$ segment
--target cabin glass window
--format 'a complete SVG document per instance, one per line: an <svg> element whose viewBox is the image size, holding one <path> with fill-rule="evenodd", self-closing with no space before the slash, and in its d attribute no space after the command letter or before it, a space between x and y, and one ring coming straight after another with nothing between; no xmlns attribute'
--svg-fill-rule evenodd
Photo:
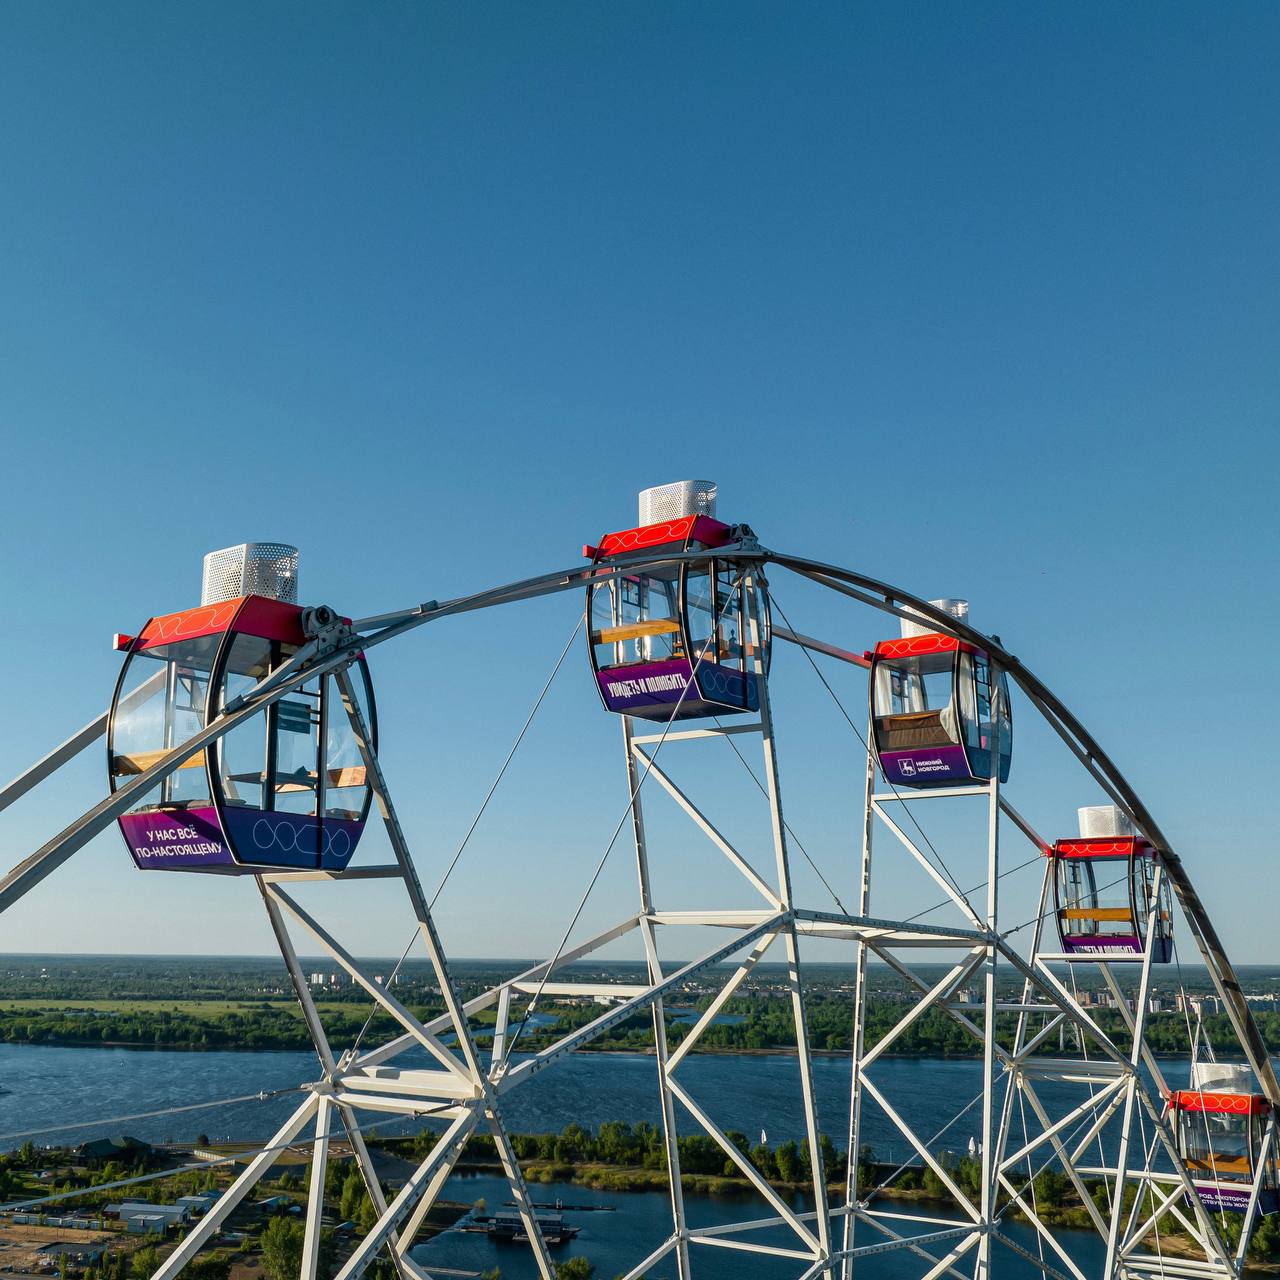
<svg viewBox="0 0 1280 1280"><path fill-rule="evenodd" d="M211 660L221 636L216 635L137 651L130 656L111 730L112 775L117 779L127 779L154 765L166 753L203 729ZM209 802L203 752L197 752L147 795L139 808Z"/></svg>
<svg viewBox="0 0 1280 1280"><path fill-rule="evenodd" d="M744 656L747 671L754 670L757 656L763 656L763 669L768 670L770 651L770 620L767 593L757 572L743 587L744 605L750 612L745 621L745 642L746 650Z"/></svg>
<svg viewBox="0 0 1280 1280"><path fill-rule="evenodd" d="M1156 862L1152 857L1142 857L1137 860L1135 875L1134 893L1140 928L1144 928L1153 906L1157 907L1153 938L1168 938L1172 932L1172 900L1168 876L1162 877L1158 903L1155 890Z"/></svg>
<svg viewBox="0 0 1280 1280"><path fill-rule="evenodd" d="M898 660L881 666L877 690L876 715L904 715L939 710L950 705L952 694L952 674L953 654L948 652Z"/></svg>
<svg viewBox="0 0 1280 1280"><path fill-rule="evenodd" d="M1183 1146L1185 1162L1195 1175L1207 1175L1218 1179L1252 1181L1252 1152L1255 1139L1253 1117L1239 1114L1187 1111L1182 1113L1184 1141Z"/></svg>
<svg viewBox="0 0 1280 1280"><path fill-rule="evenodd" d="M591 634L594 655L597 667L603 669L621 662L622 647L620 643L610 641L604 638L605 633L618 625L619 611L617 604L617 581L606 581L592 586L589 597L588 624Z"/></svg>
<svg viewBox="0 0 1280 1280"><path fill-rule="evenodd" d="M271 713L274 724L273 742L275 755L273 774L274 806L277 811L308 815L316 814L319 753L320 695L318 680L311 680L295 688L272 705Z"/></svg>
<svg viewBox="0 0 1280 1280"><path fill-rule="evenodd" d="M366 767L336 679L327 676L325 703L325 816L354 820L362 818L368 793ZM364 721L371 734L373 730L368 696L362 669L357 663L349 669L351 684Z"/></svg>
<svg viewBox="0 0 1280 1280"><path fill-rule="evenodd" d="M978 687L975 672L973 655L962 651L959 656L957 689L958 687L960 717L964 730L966 745L971 749L979 749L983 745L979 717Z"/></svg>
<svg viewBox="0 0 1280 1280"><path fill-rule="evenodd" d="M216 748L219 776L224 802L230 806L261 808L269 807L265 800L268 763L268 713L264 708L220 738ZM270 672L273 646L269 640L240 633L233 637L229 650L221 695L222 706L247 693Z"/></svg>
<svg viewBox="0 0 1280 1280"><path fill-rule="evenodd" d="M718 643L712 638L716 628L716 604L712 577L708 569L690 567L686 575L685 588L686 621L690 660L696 662L701 656L703 663L716 663L720 661Z"/></svg>
<svg viewBox="0 0 1280 1280"><path fill-rule="evenodd" d="M718 661L721 665L739 671L744 669L745 646L749 638L746 632L749 622L744 616L740 573L732 568L722 568L717 573L717 642Z"/></svg>
<svg viewBox="0 0 1280 1280"><path fill-rule="evenodd" d="M999 754L1002 760L1010 759L1012 751L1012 705L1007 674L1001 669L998 676L1000 715L1000 733Z"/></svg>
<svg viewBox="0 0 1280 1280"><path fill-rule="evenodd" d="M138 651L129 657L112 725L111 760L112 777L122 782L143 771L163 753L165 741L166 706L169 683L169 663L166 648ZM156 795L145 796L145 804L155 803Z"/></svg>
<svg viewBox="0 0 1280 1280"><path fill-rule="evenodd" d="M679 618L676 575L678 571L673 569L668 576L647 575L637 580L628 579L623 582L623 602L624 626L629 614L638 622L649 624L645 634L638 636L634 642L637 660L647 662L660 661L683 655Z"/></svg>
<svg viewBox="0 0 1280 1280"><path fill-rule="evenodd" d="M1129 858L1062 858L1058 862L1060 920L1064 937L1134 937L1138 927L1133 918L1129 883L1130 867Z"/></svg>
<svg viewBox="0 0 1280 1280"><path fill-rule="evenodd" d="M934 748L959 742L953 698L953 675L954 651L906 658L878 664L874 697L877 734L880 749L889 751Z"/></svg>
<svg viewBox="0 0 1280 1280"><path fill-rule="evenodd" d="M986 654L975 654L973 660L974 684L976 701L978 741L972 745L988 750L991 745L993 725L993 692L991 664ZM1007 684L1001 672L1000 681L1000 717L1001 755L1007 755L1009 751L1011 723L1009 708L1009 693Z"/></svg>
<svg viewBox="0 0 1280 1280"><path fill-rule="evenodd" d="M667 576L649 574L629 576L593 587L591 611L592 640L598 667L602 669L663 660L683 655L677 595L676 570Z"/></svg>

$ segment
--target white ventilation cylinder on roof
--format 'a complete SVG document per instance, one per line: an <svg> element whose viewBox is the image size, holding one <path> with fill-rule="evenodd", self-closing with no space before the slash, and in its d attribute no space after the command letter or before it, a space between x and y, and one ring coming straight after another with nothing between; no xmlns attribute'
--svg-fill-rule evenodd
<svg viewBox="0 0 1280 1280"><path fill-rule="evenodd" d="M1081 807L1077 810L1080 838L1085 839L1102 839L1110 837L1128 837L1134 835L1134 827L1121 807L1112 804Z"/></svg>
<svg viewBox="0 0 1280 1280"><path fill-rule="evenodd" d="M1242 1064L1229 1064L1199 1061L1192 1064L1192 1086L1196 1091L1246 1095L1253 1093L1253 1076L1249 1066Z"/></svg>
<svg viewBox="0 0 1280 1280"><path fill-rule="evenodd" d="M935 623L909 607L906 611L922 618L923 622L917 623L904 618L900 619L901 637L908 638L936 633L938 628ZM967 622L969 611L968 600L953 598L930 600L930 604L961 622Z"/></svg>
<svg viewBox="0 0 1280 1280"><path fill-rule="evenodd" d="M248 542L208 553L203 559L202 606L251 594L297 604L298 549L292 545L269 542Z"/></svg>
<svg viewBox="0 0 1280 1280"><path fill-rule="evenodd" d="M702 480L688 480L652 487L639 493L639 524L644 526L695 515L716 517L717 486L714 482Z"/></svg>

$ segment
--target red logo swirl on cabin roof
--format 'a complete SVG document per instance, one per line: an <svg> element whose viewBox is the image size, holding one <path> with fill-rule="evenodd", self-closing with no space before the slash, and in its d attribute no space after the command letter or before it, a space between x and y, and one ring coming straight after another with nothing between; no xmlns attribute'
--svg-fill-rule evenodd
<svg viewBox="0 0 1280 1280"><path fill-rule="evenodd" d="M1151 857L1154 849L1143 839L1135 836L1121 837L1085 838L1070 838L1057 841L1053 848L1054 855L1062 858L1073 859L1128 857L1132 854L1141 857Z"/></svg>
<svg viewBox="0 0 1280 1280"><path fill-rule="evenodd" d="M877 644L876 653L879 658L898 658L954 651L961 648L973 652L972 646L964 644L957 638L938 633L927 634L882 641Z"/></svg>
<svg viewBox="0 0 1280 1280"><path fill-rule="evenodd" d="M154 618L147 625L143 632L141 649L217 633L227 630L243 602L243 596Z"/></svg>
<svg viewBox="0 0 1280 1280"><path fill-rule="evenodd" d="M1171 1092L1169 1105L1178 1110L1247 1115L1267 1112L1271 1107L1265 1095L1204 1092L1183 1090Z"/></svg>
<svg viewBox="0 0 1280 1280"><path fill-rule="evenodd" d="M142 650L223 633L231 630L296 645L304 642L301 624L302 609L296 605L255 595L247 595L153 618L144 629L138 647Z"/></svg>
<svg viewBox="0 0 1280 1280"><path fill-rule="evenodd" d="M599 557L606 557L673 544L684 544L691 540L713 547L723 545L729 541L730 527L709 517L697 515L690 515L676 519L607 534L601 540L598 550Z"/></svg>

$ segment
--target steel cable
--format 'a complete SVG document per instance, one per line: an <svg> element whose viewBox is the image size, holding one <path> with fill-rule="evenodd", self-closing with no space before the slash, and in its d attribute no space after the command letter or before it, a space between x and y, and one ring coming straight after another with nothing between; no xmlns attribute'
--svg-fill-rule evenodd
<svg viewBox="0 0 1280 1280"><path fill-rule="evenodd" d="M585 613L576 623L567 641L468 828L428 905L429 910L433 910L475 831L560 670L585 620ZM394 982L420 933L416 926L388 979L388 988ZM351 1052L356 1053L380 1007L375 1003L356 1038Z"/></svg>
<svg viewBox="0 0 1280 1280"><path fill-rule="evenodd" d="M0 1134L0 1141L31 1138L51 1133L130 1122L254 1101L267 1101L287 1094L301 1091L304 1086L293 1086L286 1088L244 1095L146 1112L63 1124L36 1129Z"/></svg>
<svg viewBox="0 0 1280 1280"><path fill-rule="evenodd" d="M662 732L651 755L643 752L646 762L640 777L632 788L626 805L551 960L546 966L534 995L526 1007L524 1015L519 1021L504 1056L509 1060L543 993L545 987L591 894L634 805L635 801L657 758L703 663L709 647L716 636L725 611L741 584L744 576L740 570L720 609L692 667L690 676L663 727Z"/></svg>
<svg viewBox="0 0 1280 1280"><path fill-rule="evenodd" d="M946 863L933 844L916 817L910 805L890 780L886 777L884 781L896 800L902 807L911 823L932 854L939 869L971 912L977 915ZM853 720L807 648L800 645L805 657L864 749L870 752L870 747L866 739ZM770 595L771 606L776 608L789 630L795 633L795 629L786 613L773 595Z"/></svg>

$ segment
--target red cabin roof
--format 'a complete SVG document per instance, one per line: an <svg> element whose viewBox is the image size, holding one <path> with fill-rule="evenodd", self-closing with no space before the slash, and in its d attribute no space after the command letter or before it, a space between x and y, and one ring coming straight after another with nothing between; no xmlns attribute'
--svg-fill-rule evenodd
<svg viewBox="0 0 1280 1280"><path fill-rule="evenodd" d="M1270 1104L1265 1095L1185 1091L1172 1091L1169 1100L1170 1107L1176 1110L1198 1112L1209 1112L1244 1115L1267 1114L1270 1110Z"/></svg>
<svg viewBox="0 0 1280 1280"><path fill-rule="evenodd" d="M1139 836L1110 836L1099 838L1072 838L1057 841L1050 852L1052 856L1073 859L1129 857L1133 855L1150 858L1154 852L1153 847Z"/></svg>
<svg viewBox="0 0 1280 1280"><path fill-rule="evenodd" d="M899 658L920 656L948 652L960 651L972 653L979 652L976 647L957 638L939 633L926 634L878 642L874 651L877 658Z"/></svg>
<svg viewBox="0 0 1280 1280"><path fill-rule="evenodd" d="M138 648L142 650L233 630L272 640L301 645L304 641L301 622L301 606L254 595L248 595L153 618L143 630Z"/></svg>
<svg viewBox="0 0 1280 1280"><path fill-rule="evenodd" d="M731 527L707 516L691 515L677 519L607 534L602 538L598 547L583 547L584 555L592 559L602 559L633 552L654 549L678 544L683 550L695 542L711 549L731 542Z"/></svg>

